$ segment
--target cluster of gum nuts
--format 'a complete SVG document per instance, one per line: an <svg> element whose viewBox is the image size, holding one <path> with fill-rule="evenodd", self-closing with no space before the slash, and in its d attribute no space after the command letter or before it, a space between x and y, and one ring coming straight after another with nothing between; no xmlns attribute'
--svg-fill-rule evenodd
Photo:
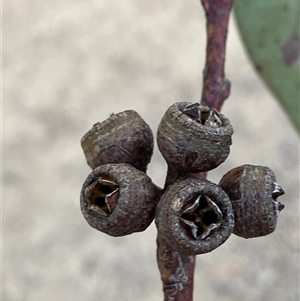
<svg viewBox="0 0 300 301"><path fill-rule="evenodd" d="M199 178L198 173L210 171L226 160L232 140L233 128L228 119L216 110L203 106L198 103L178 102L169 107L158 126L157 135L158 148L168 164L168 172L169 184L162 189L155 185L146 173L153 151L153 134L147 123L133 109L116 114L112 114L105 120L96 124L82 137L81 144L88 164L93 170L84 182L81 192L80 200L83 216L92 227L111 236L121 236L145 230L154 219L159 233L169 245L179 252L190 255L210 252L225 242L232 233L245 238L264 236L275 231L278 214L285 207L276 199L285 192L276 181L274 173L270 168L262 166L245 165L234 168L225 174L217 185L205 179Z"/></svg>

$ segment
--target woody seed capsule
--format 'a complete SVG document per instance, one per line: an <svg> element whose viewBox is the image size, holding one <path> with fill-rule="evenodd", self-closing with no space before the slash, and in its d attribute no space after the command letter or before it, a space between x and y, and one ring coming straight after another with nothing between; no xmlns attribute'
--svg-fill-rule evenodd
<svg viewBox="0 0 300 301"><path fill-rule="evenodd" d="M151 130L147 123L142 119L138 113L133 110L128 110L115 114L111 114L105 121L96 123L81 139L81 143L88 165L93 169L101 165L109 163L125 163L130 164L140 170L145 172L150 161L153 151L153 135Z"/></svg>
<svg viewBox="0 0 300 301"><path fill-rule="evenodd" d="M146 174L130 165L126 164L106 164L100 166L93 170L84 183L81 192L80 201L82 213L87 221L93 228L112 236L122 236L145 230L151 223L154 217L155 212L155 208L159 198L159 189L153 184L151 180Z"/></svg>
<svg viewBox="0 0 300 301"><path fill-rule="evenodd" d="M179 252L189 255L203 254L213 250L225 242L232 232L234 224L234 220L232 208L230 201L226 193L217 185L207 180L203 179L189 177L185 179L180 179L168 188L161 198L157 206L155 221L159 233L166 241L169 245Z"/></svg>
<svg viewBox="0 0 300 301"><path fill-rule="evenodd" d="M228 157L230 149L229 149L232 142L231 137L233 133L233 129L228 119L216 110L203 106L198 103L179 102L172 105L166 112L159 125L157 133L157 141L159 149L168 164L181 173L197 173L211 170L217 167Z"/></svg>
<svg viewBox="0 0 300 301"><path fill-rule="evenodd" d="M226 173L222 178L219 185L228 195L232 204L235 217L235 225L233 233L244 238L249 238L263 236L270 234L275 230L279 213L285 207L276 199L285 193L284 189L276 182L275 174L270 168L262 166L244 165L235 168Z"/></svg>

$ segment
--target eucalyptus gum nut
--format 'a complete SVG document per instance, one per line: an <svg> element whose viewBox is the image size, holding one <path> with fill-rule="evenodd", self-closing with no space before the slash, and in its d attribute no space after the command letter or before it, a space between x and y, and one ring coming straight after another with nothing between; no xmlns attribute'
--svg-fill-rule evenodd
<svg viewBox="0 0 300 301"><path fill-rule="evenodd" d="M145 172L150 161L153 151L153 135L151 130L147 123L142 119L138 113L133 110L128 110L115 114L111 114L105 121L96 123L81 139L81 145L87 161L88 165L93 169L101 165L109 163L125 163L130 164L140 170Z"/></svg>
<svg viewBox="0 0 300 301"><path fill-rule="evenodd" d="M231 137L233 133L233 129L228 119L216 110L197 104L199 103L179 102L169 107L162 119L158 127L157 136L157 141L159 149L168 164L175 168L177 171L187 173L194 173L208 171L215 168L225 161L229 154L232 141Z"/></svg>
<svg viewBox="0 0 300 301"><path fill-rule="evenodd" d="M158 201L157 187L153 184L150 178L143 172L127 164L106 164L96 168L90 174L85 181L82 188L80 198L81 210L85 218L91 227L112 236L122 236L146 230L145 229L150 225L154 218L156 205Z"/></svg>
<svg viewBox="0 0 300 301"><path fill-rule="evenodd" d="M226 193L217 185L205 179L193 178L187 178L179 180L169 187L161 198L157 206L156 211L155 221L158 231L170 246L179 252L189 255L196 255L210 252L224 243L228 238L232 232L234 225L234 218L231 203ZM202 219L208 226L218 220L217 225L210 230L205 237L195 235L197 229L194 229L202 223L196 222ZM208 198L215 208L202 209L200 204L189 206L190 202L192 202L200 196ZM187 217L187 211L191 218L186 223ZM202 214L201 211L203 209L207 211ZM205 213L209 214L205 217Z"/></svg>
<svg viewBox="0 0 300 301"><path fill-rule="evenodd" d="M233 233L244 238L250 238L264 236L273 232L276 228L277 220L279 212L284 208L284 205L277 201L277 198L285 193L283 188L276 182L275 174L270 168L262 166L244 165L235 168L226 173L219 182L219 186L227 193L231 201L233 207L235 218L235 225Z"/></svg>

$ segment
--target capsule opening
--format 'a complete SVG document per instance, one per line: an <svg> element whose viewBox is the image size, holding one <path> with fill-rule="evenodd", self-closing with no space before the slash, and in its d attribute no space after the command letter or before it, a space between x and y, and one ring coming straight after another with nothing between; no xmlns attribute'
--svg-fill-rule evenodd
<svg viewBox="0 0 300 301"><path fill-rule="evenodd" d="M119 195L119 185L116 183L106 179L100 178L94 186L90 195L89 199L90 205L96 206L99 209L106 215L111 215L114 210L117 204L118 199Z"/></svg>

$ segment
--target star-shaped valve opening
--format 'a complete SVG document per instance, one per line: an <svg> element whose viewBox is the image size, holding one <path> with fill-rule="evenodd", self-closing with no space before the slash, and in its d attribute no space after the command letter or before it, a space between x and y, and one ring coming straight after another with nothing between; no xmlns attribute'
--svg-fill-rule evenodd
<svg viewBox="0 0 300 301"><path fill-rule="evenodd" d="M117 204L119 196L119 185L116 183L114 181L102 178L100 178L92 184L87 188L87 193L89 204L91 209L95 209L101 214L105 216L111 215L115 208Z"/></svg>
<svg viewBox="0 0 300 301"><path fill-rule="evenodd" d="M195 121L203 125L208 126L213 128L217 128L221 126L222 122L217 110L209 108L200 108L199 103L193 103L188 105L187 105L183 111L182 112L186 115L188 116Z"/></svg>
<svg viewBox="0 0 300 301"><path fill-rule="evenodd" d="M285 206L277 200L278 197L286 193L285 192L285 191L278 183L274 182L274 189L272 193L273 202L276 212L277 217L282 209L284 209Z"/></svg>
<svg viewBox="0 0 300 301"><path fill-rule="evenodd" d="M222 222L222 214L219 208L208 196L204 195L201 195L194 197L184 206L180 219L182 225L193 238L200 240L204 239L211 234L212 231L220 226Z"/></svg>

